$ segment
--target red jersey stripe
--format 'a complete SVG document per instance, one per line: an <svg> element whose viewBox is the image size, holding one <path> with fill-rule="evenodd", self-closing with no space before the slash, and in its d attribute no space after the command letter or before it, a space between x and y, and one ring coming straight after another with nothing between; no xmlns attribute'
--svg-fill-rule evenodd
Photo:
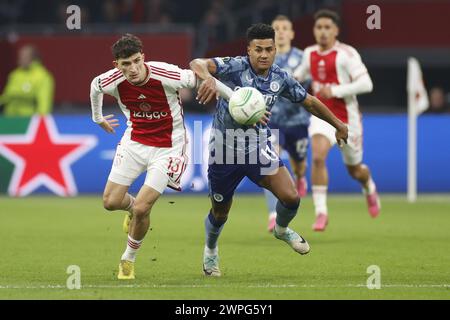
<svg viewBox="0 0 450 320"><path fill-rule="evenodd" d="M120 72L121 74L121 71L119 70L115 72L109 76L102 79L100 80L103 82L104 82L112 78L113 77L117 76Z"/></svg>
<svg viewBox="0 0 450 320"><path fill-rule="evenodd" d="M175 75L179 75L180 73L176 71L170 71L166 69L160 68L155 66L151 66L149 67L159 71L164 72Z"/></svg>
<svg viewBox="0 0 450 320"><path fill-rule="evenodd" d="M181 74L177 73L174 74L163 71L161 71L157 69L151 68L151 72L154 72L158 73L163 74L174 77L180 77L180 75Z"/></svg>
<svg viewBox="0 0 450 320"><path fill-rule="evenodd" d="M154 70L152 70L152 73L156 75L157 75L171 79L176 80L180 80L180 77L172 76L158 72L157 72Z"/></svg>
<svg viewBox="0 0 450 320"><path fill-rule="evenodd" d="M120 74L116 76L115 77L108 80L101 84L104 88L105 87L107 86L118 79L122 77L122 74Z"/></svg>

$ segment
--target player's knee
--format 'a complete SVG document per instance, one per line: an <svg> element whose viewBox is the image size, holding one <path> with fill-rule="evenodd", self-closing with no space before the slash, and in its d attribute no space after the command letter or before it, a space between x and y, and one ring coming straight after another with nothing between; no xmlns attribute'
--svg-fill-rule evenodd
<svg viewBox="0 0 450 320"><path fill-rule="evenodd" d="M315 167L317 168L321 168L325 167L325 158L320 156L313 156L312 162Z"/></svg>
<svg viewBox="0 0 450 320"><path fill-rule="evenodd" d="M211 210L212 215L213 213L214 218L216 221L225 222L228 218L228 211L222 210Z"/></svg>
<svg viewBox="0 0 450 320"><path fill-rule="evenodd" d="M134 204L133 209L133 217L135 217L138 219L137 220L146 218L150 213L152 207L156 200L155 198L155 201L148 201L140 202L138 201Z"/></svg>
<svg viewBox="0 0 450 320"><path fill-rule="evenodd" d="M216 221L224 223L227 221L228 217L229 209L224 207L222 208L214 207L211 209L211 213Z"/></svg>
<svg viewBox="0 0 450 320"><path fill-rule="evenodd" d="M298 208L300 202L300 198L295 188L290 188L290 190L281 196L279 200L283 203L284 206L291 208Z"/></svg>
<svg viewBox="0 0 450 320"><path fill-rule="evenodd" d="M111 211L119 209L121 202L120 200L115 199L109 195L104 195L103 198L103 205L106 210Z"/></svg>
<svg viewBox="0 0 450 320"><path fill-rule="evenodd" d="M141 204L137 203L139 204L135 204L133 208L133 218L137 219L135 220L140 220L146 218L150 213L151 206L149 206L145 204Z"/></svg>
<svg viewBox="0 0 450 320"><path fill-rule="evenodd" d="M364 171L361 166L347 166L347 170L349 174L352 178L357 179L357 180L362 178L364 174Z"/></svg>

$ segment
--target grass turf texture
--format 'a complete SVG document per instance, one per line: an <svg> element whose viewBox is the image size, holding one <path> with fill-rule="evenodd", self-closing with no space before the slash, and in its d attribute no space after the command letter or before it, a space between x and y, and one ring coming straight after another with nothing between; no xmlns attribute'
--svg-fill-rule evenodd
<svg viewBox="0 0 450 320"><path fill-rule="evenodd" d="M126 236L121 229L123 212L109 213L102 209L101 197L82 197L69 199L50 197L33 197L21 199L0 198L0 247L2 258L0 265L0 299L437 299L450 299L450 201L444 197L423 197L415 204L409 204L401 197L386 196L382 198L383 211L377 219L369 218L363 196L329 196L330 223L325 233L315 233L310 229L314 219L312 203L310 196L303 200L300 213L290 225L310 242L313 251L302 257L266 231L267 216L264 197L236 195L229 219L219 241L222 278L205 278L201 271L204 236L203 220L209 208L209 199L205 196L168 195L161 197L152 212L152 226L137 257L136 268L137 279L130 282L116 280L118 262L126 244ZM66 289L68 265L78 265L81 269L81 290ZM381 289L370 290L365 286L369 275L366 271L369 265L378 265L381 270Z"/></svg>

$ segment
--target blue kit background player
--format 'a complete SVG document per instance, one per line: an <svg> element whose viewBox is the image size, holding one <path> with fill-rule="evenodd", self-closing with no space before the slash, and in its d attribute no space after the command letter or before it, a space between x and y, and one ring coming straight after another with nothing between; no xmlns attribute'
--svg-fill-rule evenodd
<svg viewBox="0 0 450 320"><path fill-rule="evenodd" d="M212 208L205 219L206 241L204 250L203 269L205 276L220 276L218 248L218 238L228 217L234 192L240 181L246 176L258 185L271 191L278 199L276 207L277 214L275 227L273 233L276 238L284 241L300 254L307 254L310 249L309 245L299 234L287 227L291 220L296 216L300 201L293 179L266 139L262 142L260 136L270 137L270 130L267 126L266 116L253 128L244 127L233 120L228 110L228 102L220 97L216 107L209 147L215 148L210 153L208 176ZM285 71L273 64L276 52L275 43L275 33L271 25L255 24L247 30L247 57L203 59L194 59L189 66L203 82L199 87L197 99L204 104L217 96L218 92L215 76L224 83L233 89L237 87L249 86L257 88L265 97L268 110L270 110L277 98L283 96L298 104L302 103L309 112L326 121L336 128L336 139L341 144L347 141L348 129L329 109L316 98L306 93L305 89ZM218 156L218 151L232 151L232 159L244 153L250 161L253 155L258 155L255 163L247 160L243 163L227 163L228 156ZM238 143L240 132L245 129L250 132L245 134L247 142L242 145ZM272 168L268 174L267 168Z"/></svg>
<svg viewBox="0 0 450 320"><path fill-rule="evenodd" d="M295 183L298 193L301 198L307 195L307 181L305 175L307 164L306 159L309 139L308 138L308 128L310 121L310 113L303 108L283 97L279 97L271 110L270 122L268 124L271 129L278 129L278 136L274 135L271 140L280 155L283 149L288 152L292 170L295 176ZM275 31L275 41L277 52L275 58L275 64L292 75L295 69L301 64L303 56L303 51L297 48L290 46L295 36L292 23L289 18L283 15L277 15L272 22L272 26ZM275 225L277 199L271 192L265 189L265 194L267 202L269 214L268 231L272 232ZM311 81L307 81L306 83L302 83L303 87L307 90Z"/></svg>

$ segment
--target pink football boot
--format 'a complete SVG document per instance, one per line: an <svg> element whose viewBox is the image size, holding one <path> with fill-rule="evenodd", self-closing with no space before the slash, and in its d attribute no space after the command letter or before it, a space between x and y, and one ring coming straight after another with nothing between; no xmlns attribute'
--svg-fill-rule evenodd
<svg viewBox="0 0 450 320"><path fill-rule="evenodd" d="M328 215L326 214L320 213L316 216L316 220L313 226L313 230L316 231L324 231L328 223Z"/></svg>
<svg viewBox="0 0 450 320"><path fill-rule="evenodd" d="M301 178L296 180L296 184L297 190L299 197L303 198L304 197L307 195L307 181L305 177L303 177Z"/></svg>

